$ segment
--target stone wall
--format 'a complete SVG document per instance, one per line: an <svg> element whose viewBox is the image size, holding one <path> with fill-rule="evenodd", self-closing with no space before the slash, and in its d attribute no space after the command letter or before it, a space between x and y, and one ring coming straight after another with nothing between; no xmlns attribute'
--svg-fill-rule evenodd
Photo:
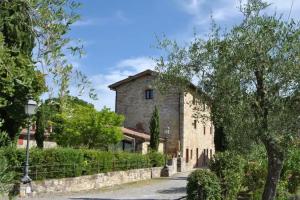
<svg viewBox="0 0 300 200"><path fill-rule="evenodd" d="M143 154L147 154L149 149L148 148L149 144L150 146L150 142L144 142L140 145L142 145L141 149L141 153ZM158 148L158 152L163 153L164 153L164 143L162 142L160 142Z"/></svg>
<svg viewBox="0 0 300 200"><path fill-rule="evenodd" d="M31 184L32 191L35 195L38 194L52 193L71 192L75 192L87 190L92 190L121 184L139 181L160 177L162 168L160 167L156 167L154 168L136 169L125 171L118 171L114 172L102 173L94 175L83 176L71 178L53 179L38 181L33 181ZM21 191L21 196L27 195L23 192Z"/></svg>
<svg viewBox="0 0 300 200"><path fill-rule="evenodd" d="M168 141L167 150L169 154L176 155L179 150L179 105L179 100L180 94L176 90L169 92L165 94L161 94L158 89L156 89L154 84L155 78L154 76L147 75L123 84L116 88L116 112L125 116L124 127L134 128L138 130L144 131L149 133L149 124L155 105L158 107L160 116L160 137L165 138L164 131L167 127L170 127L170 135ZM145 99L145 90L153 88L153 99Z"/></svg>
<svg viewBox="0 0 300 200"><path fill-rule="evenodd" d="M185 162L184 170L189 170L195 167L202 167L206 165L208 158L209 160L215 151L214 142L214 128L212 123L210 119L210 110L208 106L204 105L202 101L190 92L186 92L184 96L184 102L183 131L183 153L182 157L184 158Z"/></svg>

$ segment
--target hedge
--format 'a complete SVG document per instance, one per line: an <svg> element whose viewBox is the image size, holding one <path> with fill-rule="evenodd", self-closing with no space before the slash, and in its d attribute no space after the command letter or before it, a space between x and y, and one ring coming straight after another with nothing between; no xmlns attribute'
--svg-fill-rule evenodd
<svg viewBox="0 0 300 200"><path fill-rule="evenodd" d="M151 153L144 155L136 153L116 152L106 152L94 150L83 149L61 148L45 149L45 150L34 148L30 150L29 164L30 162L30 177L34 180L38 180L54 178L74 177L84 175L90 175L105 172L151 167L158 166L163 166L164 162L164 158L162 154L156 153ZM25 158L25 149L5 148L0 150L0 156L5 157L8 163L8 170L16 173L15 179L20 179L23 173Z"/></svg>

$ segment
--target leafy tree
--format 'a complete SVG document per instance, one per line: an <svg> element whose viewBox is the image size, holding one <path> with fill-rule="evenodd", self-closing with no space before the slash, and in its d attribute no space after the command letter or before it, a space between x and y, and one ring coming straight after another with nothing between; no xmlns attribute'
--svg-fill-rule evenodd
<svg viewBox="0 0 300 200"><path fill-rule="evenodd" d="M159 141L160 130L159 119L159 112L157 106L155 106L150 122L150 128L149 126L150 132L150 148L154 151L158 151Z"/></svg>
<svg viewBox="0 0 300 200"><path fill-rule="evenodd" d="M45 115L45 111L44 107L46 107L42 104L39 108L36 114L36 125L35 138L37 145L38 148L42 148L44 147L45 131L47 121L46 120Z"/></svg>
<svg viewBox="0 0 300 200"><path fill-rule="evenodd" d="M0 63L0 97L1 95L0 117L5 120L1 129L7 132L11 140L14 140L17 133L25 118L24 105L30 97L37 99L40 94L45 90L44 83L44 77L36 68L31 60L31 56L34 45L34 38L33 33L29 30L29 26L32 25L29 14L29 8L25 2L26 1L17 0L13 1L1 1L0 4L0 49L1 54Z"/></svg>
<svg viewBox="0 0 300 200"><path fill-rule="evenodd" d="M100 111L95 110L95 108L88 104L84 105L81 103L74 102L69 104L63 112L56 115L57 119L53 126L59 125L57 126L59 127L54 129L55 134L55 138L58 144L62 146L82 147L103 149L108 150L109 145L113 144L117 144L122 138L122 133L120 128L123 122L124 116L118 115L106 108Z"/></svg>
<svg viewBox="0 0 300 200"><path fill-rule="evenodd" d="M81 5L74 0L59 0L55 1L51 0L2 0L0 3L0 52L1 56L0 61L0 117L4 119L4 123L2 129L8 133L11 139L14 139L25 118L23 106L29 98L34 98L37 100L41 93L46 91L45 84L46 80L50 97L53 95L53 91L58 91L57 95L60 100L60 109L63 110L67 101L67 97L69 93L69 88L70 84L77 84L81 95L86 88L90 88L89 93L90 97L96 98L94 93L86 76L79 71L73 69L73 67L68 61L66 53L80 56L82 53L82 45L73 42L67 35L71 25L79 19L79 15L74 11Z"/></svg>
<svg viewBox="0 0 300 200"><path fill-rule="evenodd" d="M234 27L230 30L221 35L218 27L213 23L212 33L205 39L197 38L187 47L180 48L175 42L167 40L161 42L162 47L172 49L167 61L162 57L157 66L162 73L161 77L167 80L173 73L173 80L184 80L180 82L187 82L196 77L199 81L198 86L209 98L202 97L212 105L212 114L215 121L223 126L231 144L240 149L250 148L253 143L262 144L265 148L268 159L268 171L262 199L270 200L275 198L277 186L287 150L296 137L300 127L299 119L300 89L300 65L299 61L300 49L300 23L293 20L285 21L276 15L270 16L261 13L268 5L261 0L250 0L240 8L244 15L244 19L241 24Z"/></svg>

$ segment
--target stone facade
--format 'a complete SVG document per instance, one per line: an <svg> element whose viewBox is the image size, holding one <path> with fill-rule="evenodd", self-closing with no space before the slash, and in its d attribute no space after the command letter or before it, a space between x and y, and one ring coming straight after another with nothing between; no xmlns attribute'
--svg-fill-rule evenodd
<svg viewBox="0 0 300 200"><path fill-rule="evenodd" d="M179 156L183 157L186 165L185 169L188 169L199 166L204 166L208 158L214 154L214 135L213 126L209 118L209 109L205 105L206 109L202 111L203 104L200 99L189 91L183 91L181 92L175 89L172 89L162 94L155 88L156 72L149 70L145 71L113 84L109 86L111 89L116 91L116 112L125 116L124 127L129 127L149 133L149 123L155 106L158 106L160 117L160 137L165 138L165 131L168 126L170 129L170 133L168 137L166 148L168 154L174 156ZM195 118L196 113L195 108L201 110L200 115L206 115L206 119ZM153 93L152 99L146 98L146 91L150 89Z"/></svg>

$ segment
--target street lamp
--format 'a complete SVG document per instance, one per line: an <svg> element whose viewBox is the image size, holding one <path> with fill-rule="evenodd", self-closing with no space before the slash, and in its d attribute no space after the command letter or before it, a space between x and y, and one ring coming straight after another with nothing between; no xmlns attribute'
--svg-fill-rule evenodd
<svg viewBox="0 0 300 200"><path fill-rule="evenodd" d="M170 132L170 127L168 127L170 126L166 127L164 131L165 139L165 167L167 167L167 147L168 139Z"/></svg>
<svg viewBox="0 0 300 200"><path fill-rule="evenodd" d="M36 113L37 104L34 100L30 99L24 107L25 107L25 113L28 117L27 138L26 155L26 160L24 170L24 175L22 179L21 180L22 183L26 184L31 182L31 180L28 173L29 173L29 151L30 133L30 117Z"/></svg>

